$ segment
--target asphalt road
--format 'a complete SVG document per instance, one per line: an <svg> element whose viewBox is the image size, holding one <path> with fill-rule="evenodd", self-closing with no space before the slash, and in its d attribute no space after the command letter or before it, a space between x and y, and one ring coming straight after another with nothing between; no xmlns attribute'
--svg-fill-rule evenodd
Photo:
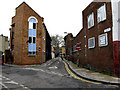
<svg viewBox="0 0 120 90"><path fill-rule="evenodd" d="M114 89L118 87L102 84L91 83L79 80L76 79L69 74L68 73L65 67L65 65L60 58L56 58L58 59L51 60L41 65L31 66L3 66L2 69L2 84L3 88L15 90L27 90L45 88L49 88L47 89L54 88L68 89L72 88L73 90L81 88L106 88L110 89L110 88Z"/></svg>

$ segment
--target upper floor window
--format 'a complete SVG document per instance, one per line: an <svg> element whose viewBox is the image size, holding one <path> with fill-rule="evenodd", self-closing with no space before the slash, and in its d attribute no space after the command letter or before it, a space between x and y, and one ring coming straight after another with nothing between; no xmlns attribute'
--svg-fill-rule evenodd
<svg viewBox="0 0 120 90"><path fill-rule="evenodd" d="M97 11L97 19L98 23L102 21L106 20L106 5L104 3Z"/></svg>
<svg viewBox="0 0 120 90"><path fill-rule="evenodd" d="M31 17L28 19L29 23L29 34L28 32L29 40L28 51L28 55L36 55L36 38L37 26L37 22L38 22L36 18L35 17Z"/></svg>
<svg viewBox="0 0 120 90"><path fill-rule="evenodd" d="M88 17L88 29L94 26L94 13L92 12Z"/></svg>
<svg viewBox="0 0 120 90"><path fill-rule="evenodd" d="M37 20L36 18L33 17L29 18L28 22L29 20L29 29L36 29L36 25L38 21Z"/></svg>

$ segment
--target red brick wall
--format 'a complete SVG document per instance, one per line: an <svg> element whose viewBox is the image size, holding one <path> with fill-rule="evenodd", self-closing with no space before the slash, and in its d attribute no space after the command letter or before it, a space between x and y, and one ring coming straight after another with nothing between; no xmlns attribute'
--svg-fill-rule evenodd
<svg viewBox="0 0 120 90"><path fill-rule="evenodd" d="M66 34L65 40L65 44L66 52L66 59L70 59L69 60L71 59L72 49L72 44L73 36L70 32L67 36Z"/></svg>
<svg viewBox="0 0 120 90"><path fill-rule="evenodd" d="M114 72L115 76L120 77L120 41L114 41L113 44L113 48L114 62L114 70L115 74Z"/></svg>
<svg viewBox="0 0 120 90"><path fill-rule="evenodd" d="M82 43L80 45L80 49L82 49L76 52L73 52L74 60L76 64L78 59L79 60L79 64L83 66L86 65L85 54L85 41L84 34L84 30L82 29L78 34L73 41L73 46L77 44L78 43Z"/></svg>
<svg viewBox="0 0 120 90"><path fill-rule="evenodd" d="M13 54L14 58L14 63L17 64L24 64L22 65L29 64L40 64L41 61L41 63L45 62L45 58L42 57L43 53L42 46L42 40L45 33L42 33L43 31L42 24L43 18L38 15L34 10L25 3L22 4L18 7L16 9L16 13L15 17L12 22L13 23L15 23L15 30L14 45L14 50ZM28 39L28 29L29 23L28 21L29 17L30 17L33 16L38 20L37 27L36 45L36 54L38 55L34 56L28 56L28 44L26 42ZM39 45L41 48L40 52L39 50ZM40 36L40 31L42 34Z"/></svg>
<svg viewBox="0 0 120 90"><path fill-rule="evenodd" d="M12 24L15 23L15 31L14 34L15 32L14 37L13 43L14 47L13 53L14 61L15 64L21 64L21 58L22 52L21 54L22 48L22 37L21 39L22 35L22 27L23 23L22 25L23 13L22 14L23 10L23 6L20 7L16 9L16 14L14 18L12 18Z"/></svg>
<svg viewBox="0 0 120 90"><path fill-rule="evenodd" d="M99 47L98 38L99 35L104 34L104 29L111 28L112 26L112 17L111 4L112 3L108 2L106 4L107 19L105 21L98 23L97 22L97 10L102 4L103 6L103 2L92 2L83 12L83 28L82 30L77 36L74 40L73 43L73 47L76 43L81 42L81 51L75 52L80 54L78 55L80 56L75 56L77 55L73 53L74 55L74 61L76 62L77 59L79 59L79 63L84 66L94 70L102 72L111 73L113 74L114 68L113 52L112 31L112 30L108 32L107 31L108 39L108 46L103 47ZM93 27L89 29L88 30L88 25L87 21L88 15L92 13L93 11L94 13L94 27ZM88 49L88 39L94 37L95 37L95 48L91 49ZM85 33L86 31L86 57L85 54L85 36L84 38Z"/></svg>

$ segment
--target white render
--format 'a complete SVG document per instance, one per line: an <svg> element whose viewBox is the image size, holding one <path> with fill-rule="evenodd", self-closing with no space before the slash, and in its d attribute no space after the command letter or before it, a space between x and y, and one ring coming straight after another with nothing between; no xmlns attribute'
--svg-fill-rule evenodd
<svg viewBox="0 0 120 90"><path fill-rule="evenodd" d="M111 0L112 8L112 14L113 28L113 41L120 41L120 0ZM118 11L119 11L119 12L118 13Z"/></svg>
<svg viewBox="0 0 120 90"><path fill-rule="evenodd" d="M0 35L0 51L3 52L4 52L4 51L9 49L9 44L8 37L7 37Z"/></svg>

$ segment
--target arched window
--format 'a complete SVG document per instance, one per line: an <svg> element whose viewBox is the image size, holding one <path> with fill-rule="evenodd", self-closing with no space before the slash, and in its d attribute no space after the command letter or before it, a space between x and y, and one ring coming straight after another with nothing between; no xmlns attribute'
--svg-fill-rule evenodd
<svg viewBox="0 0 120 90"><path fill-rule="evenodd" d="M29 38L28 51L28 55L36 55L36 38L37 26L37 22L38 22L36 18L35 17L31 17L28 19L29 25L29 33L28 34Z"/></svg>

